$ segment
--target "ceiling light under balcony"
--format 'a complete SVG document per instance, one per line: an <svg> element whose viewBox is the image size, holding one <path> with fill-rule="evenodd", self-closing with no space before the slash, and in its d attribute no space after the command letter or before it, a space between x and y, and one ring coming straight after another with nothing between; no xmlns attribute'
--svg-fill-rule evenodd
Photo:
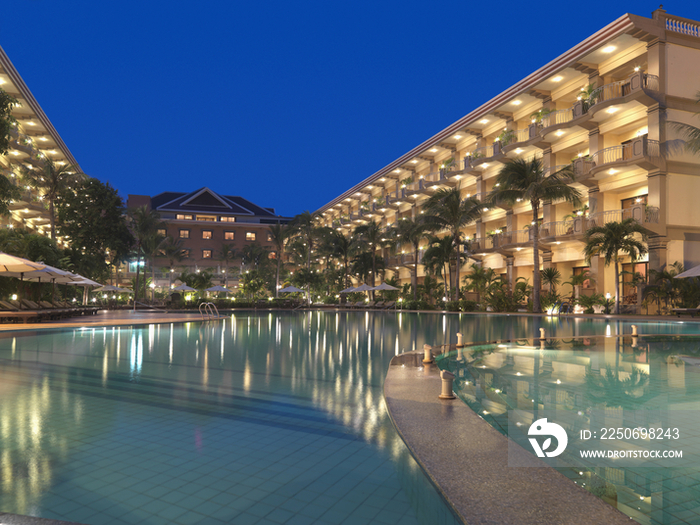
<svg viewBox="0 0 700 525"><path fill-rule="evenodd" d="M614 106L609 108L605 111L609 114L613 114L618 111L619 111L620 108L618 107L614 107Z"/></svg>
<svg viewBox="0 0 700 525"><path fill-rule="evenodd" d="M559 81L563 80L563 76L559 75L552 78L553 83L554 82L561 82Z"/></svg>
<svg viewBox="0 0 700 525"><path fill-rule="evenodd" d="M518 106L522 104L522 101L518 100L514 100L513 102L512 100L512 104L516 106Z"/></svg>
<svg viewBox="0 0 700 525"><path fill-rule="evenodd" d="M26 124L28 125L35 126L36 124L35 122L31 121L27 121Z"/></svg>
<svg viewBox="0 0 700 525"><path fill-rule="evenodd" d="M458 140L462 138L462 136L460 135L455 135L454 138Z"/></svg>
<svg viewBox="0 0 700 525"><path fill-rule="evenodd" d="M602 50L603 53L611 53L616 50L616 47L612 45L611 45L604 47Z"/></svg>
<svg viewBox="0 0 700 525"><path fill-rule="evenodd" d="M516 154L520 154L525 150L520 149L522 148L517 148L515 151Z"/></svg>
<svg viewBox="0 0 700 525"><path fill-rule="evenodd" d="M399 173L402 171L399 169L394 170L395 173Z"/></svg>
<svg viewBox="0 0 700 525"><path fill-rule="evenodd" d="M613 175L619 172L617 171L619 170L612 169L611 168L608 172L609 175Z"/></svg>
<svg viewBox="0 0 700 525"><path fill-rule="evenodd" d="M561 136L565 134L566 133L562 130L560 130L555 133L555 135L560 137Z"/></svg>
<svg viewBox="0 0 700 525"><path fill-rule="evenodd" d="M483 119L478 122L482 124L486 124L490 121L487 119Z"/></svg>

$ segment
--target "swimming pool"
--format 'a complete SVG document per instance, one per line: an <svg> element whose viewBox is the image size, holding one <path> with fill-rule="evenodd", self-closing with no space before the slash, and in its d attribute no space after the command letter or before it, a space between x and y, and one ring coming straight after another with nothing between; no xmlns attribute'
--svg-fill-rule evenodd
<svg viewBox="0 0 700 525"><path fill-rule="evenodd" d="M505 341L494 344L479 344L440 357L439 366L456 373L455 391L476 413L509 438L509 448L516 442L522 448L536 453L560 472L642 524L700 523L700 356L700 336L673 336L611 337L590 335L563 339ZM550 459L532 443L541 434L545 435L537 446L554 448L550 435L557 436L556 451ZM533 432L533 428L563 427L568 438L563 441L556 434ZM509 449L509 465L513 467L510 454L515 462L523 460L517 448ZM655 452L671 455L667 457L653 456Z"/></svg>
<svg viewBox="0 0 700 525"><path fill-rule="evenodd" d="M391 357L430 344L453 342L459 330L471 341L532 336L542 325L553 335L585 335L629 332L628 324L567 319L556 321L531 317L355 312L258 313L238 313L223 322L5 333L0 336L0 436L2 440L0 511L83 522L89 524L156 523L454 523L454 518L410 456L384 410L381 386ZM653 323L639 329L644 333L688 333L696 328L692 323Z"/></svg>

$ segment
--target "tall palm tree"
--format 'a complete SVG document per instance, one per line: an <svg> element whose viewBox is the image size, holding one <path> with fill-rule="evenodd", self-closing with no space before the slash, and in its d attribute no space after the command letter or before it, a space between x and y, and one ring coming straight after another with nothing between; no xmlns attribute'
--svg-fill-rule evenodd
<svg viewBox="0 0 700 525"><path fill-rule="evenodd" d="M138 299L140 266L141 256L150 239L157 235L157 231L162 224L159 214L155 211L144 206L136 208L131 208L129 211L130 224L129 224L131 232L134 238L134 246L137 256L137 263L136 284L134 292L134 311L136 308L136 303Z"/></svg>
<svg viewBox="0 0 700 525"><path fill-rule="evenodd" d="M168 236L160 243L159 250L159 254L167 259L169 264L169 284L168 289L170 290L172 286L172 277L175 264L181 262L184 258L183 248L181 240L174 240L172 236Z"/></svg>
<svg viewBox="0 0 700 525"><path fill-rule="evenodd" d="M414 219L402 218L389 231L388 233L394 242L397 248L404 246L412 246L414 253L414 265L412 276L413 299L417 301L417 271L420 242L424 239L428 238L428 228L425 222L420 219Z"/></svg>
<svg viewBox="0 0 700 525"><path fill-rule="evenodd" d="M584 238L584 253L586 260L590 265L591 257L603 255L606 267L613 263L615 271L615 314L619 314L619 279L620 275L619 262L619 251L628 254L633 262L640 256L645 254L649 251L643 241L651 232L645 228L634 219L630 218L617 222L611 222L601 226L595 226L586 231ZM633 234L638 234L642 235L642 241L637 240Z"/></svg>
<svg viewBox="0 0 700 525"><path fill-rule="evenodd" d="M144 254L148 257L151 267L151 282L153 286L152 291L152 299L154 302L155 296L155 258L161 253L161 245L165 240L167 238L160 234L156 232L156 233L150 237L144 242L143 247Z"/></svg>
<svg viewBox="0 0 700 525"><path fill-rule="evenodd" d="M343 283L345 288L350 286L348 277L349 263L349 259L354 255L357 244L353 238L338 231L333 230L327 234L325 241L326 248L330 254L342 261L343 267ZM376 263L372 269L373 275L376 270Z"/></svg>
<svg viewBox="0 0 700 525"><path fill-rule="evenodd" d="M385 236L383 229L380 224L373 220L366 223L355 228L353 234L359 247L365 249L371 253L372 267L372 286L376 286L376 255L377 249L381 247Z"/></svg>
<svg viewBox="0 0 700 525"><path fill-rule="evenodd" d="M224 287L228 288L229 264L239 257L239 254L235 247L231 244L223 243L218 255L221 260L224 261L225 269L225 280Z"/></svg>
<svg viewBox="0 0 700 525"><path fill-rule="evenodd" d="M451 235L453 246L453 253L451 257L451 263L455 268L456 277L453 287L455 294L455 300L459 301L459 270L461 263L461 247L463 236L462 229L467 225L476 221L481 215L485 205L473 197L462 200L459 188L437 190L424 204L424 210L426 215L424 219L429 228L435 231L447 231Z"/></svg>
<svg viewBox="0 0 700 525"><path fill-rule="evenodd" d="M292 232L290 228L286 225L277 223L268 227L268 231L276 254L276 259L277 265L276 272L275 295L276 299L278 297L280 273L284 252L286 242Z"/></svg>
<svg viewBox="0 0 700 525"><path fill-rule="evenodd" d="M428 246L423 256L422 262L426 270L433 272L438 276L442 276L445 293L450 295L450 291L447 281L452 282L452 275L450 263L454 251L453 238L449 235L441 238L434 236L429 236ZM447 272L444 270L447 266Z"/></svg>
<svg viewBox="0 0 700 525"><path fill-rule="evenodd" d="M530 203L532 211L533 273L533 312L541 313L540 294L539 222L539 211L545 201L563 200L576 205L580 204L582 195L579 190L569 185L574 179L573 166L571 165L549 175L545 174L541 159L535 158L531 160L514 159L507 162L501 170L495 180L495 189L492 193L490 199L493 203L513 205L517 200L523 200Z"/></svg>
<svg viewBox="0 0 700 525"><path fill-rule="evenodd" d="M260 267L265 265L269 260L269 249L255 242L245 245L242 251L242 256L241 258L244 265L257 271Z"/></svg>
<svg viewBox="0 0 700 525"><path fill-rule="evenodd" d="M81 178L85 177L76 166L65 165L61 166L48 157L44 157L40 168L22 168L22 175L25 182L42 193L44 199L48 200L51 239L56 240L56 229L55 224L56 220L55 207L56 200L60 193L64 191Z"/></svg>
<svg viewBox="0 0 700 525"><path fill-rule="evenodd" d="M317 241L319 237L319 233L318 228L315 224L316 217L308 211L306 211L293 218L289 225L294 233L294 236L299 238L304 245L308 247L306 265L308 270L310 270L311 264L311 254L314 250Z"/></svg>
<svg viewBox="0 0 700 525"><path fill-rule="evenodd" d="M548 286L552 294L556 294L556 286L561 283L561 274L559 270L555 268L546 268L540 271L542 282L543 284Z"/></svg>

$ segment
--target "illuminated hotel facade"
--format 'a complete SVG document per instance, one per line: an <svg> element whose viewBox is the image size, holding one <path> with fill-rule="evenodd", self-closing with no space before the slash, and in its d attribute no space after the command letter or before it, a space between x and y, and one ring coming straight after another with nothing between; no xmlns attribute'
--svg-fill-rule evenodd
<svg viewBox="0 0 700 525"><path fill-rule="evenodd" d="M591 226L632 217L653 233L648 240L649 255L633 263L627 258L625 268L647 275L648 269L660 269L679 260L688 267L700 264L700 207L696 205L700 189L700 158L686 153L666 155L666 142L677 137L667 120L700 126L696 101L700 86L700 22L670 15L660 8L649 18L625 14L579 44L317 210L322 224L349 233L357 226L372 219L387 227L404 217L415 218L421 214L424 201L439 188L459 188L463 198L487 199L501 167L511 159L539 157L548 172L572 164L577 181L572 184L584 195L582 207L563 202L545 203L540 212L540 268L557 267L565 281L572 274L590 270L598 292L614 294L614 270L595 257L589 266L582 254L584 232ZM533 260L531 237L532 209L526 201L510 207L494 207L485 212L480 220L464 229L470 258L507 276L512 284L520 276L532 280ZM397 272L402 283L409 282L414 255L407 253L386 257L387 268ZM625 303L638 303L638 295L632 286L624 286ZM424 276L419 264L418 279Z"/></svg>

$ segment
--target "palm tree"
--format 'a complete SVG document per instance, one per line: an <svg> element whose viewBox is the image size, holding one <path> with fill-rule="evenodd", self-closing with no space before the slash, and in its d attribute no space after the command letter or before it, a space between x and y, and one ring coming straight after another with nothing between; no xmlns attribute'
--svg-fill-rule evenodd
<svg viewBox="0 0 700 525"><path fill-rule="evenodd" d="M371 259L373 264L372 269L372 287L376 286L376 251L382 245L385 235L383 229L380 224L373 220L371 220L366 224L356 227L353 234L359 246L368 250L372 255Z"/></svg>
<svg viewBox="0 0 700 525"><path fill-rule="evenodd" d="M554 173L546 175L543 169L541 159L533 158L532 160L518 159L509 160L501 170L495 180L495 188L491 195L490 200L496 204L504 203L512 206L519 200L524 200L530 203L532 211L533 271L533 312L541 313L540 294L539 223L539 210L545 201L563 200L578 206L581 200L581 192L568 184L574 181L573 167L570 165Z"/></svg>
<svg viewBox="0 0 700 525"><path fill-rule="evenodd" d="M460 251L463 235L461 229L467 225L476 221L482 214L484 204L475 198L462 199L458 188L442 189L435 192L424 204L424 210L426 214L424 219L429 228L435 231L448 231L451 235L454 250L451 259L454 263L455 271L455 279L453 288L455 292L455 300L459 301L459 270L461 263L461 255Z"/></svg>
<svg viewBox="0 0 700 525"><path fill-rule="evenodd" d="M286 225L278 223L268 227L268 231L276 254L276 260L277 264L276 271L275 295L276 299L278 296L280 273L286 241L291 233L291 229Z"/></svg>
<svg viewBox="0 0 700 525"><path fill-rule="evenodd" d="M134 291L134 310L136 309L136 305L138 298L140 263L142 253L145 253L144 249L151 238L157 236L157 231L161 224L160 216L157 212L144 206L129 209L130 225L130 229L135 241L134 247L137 255L137 260L136 287Z"/></svg>
<svg viewBox="0 0 700 525"><path fill-rule="evenodd" d="M25 181L32 187L43 193L43 198L48 201L51 239L56 240L56 229L55 224L56 220L55 207L55 203L59 194L64 191L73 183L84 176L76 166L65 165L61 166L48 157L44 157L40 168L22 168L22 175Z"/></svg>
<svg viewBox="0 0 700 525"><path fill-rule="evenodd" d="M614 262L615 276L615 314L619 314L619 280L620 274L619 263L619 252L624 252L634 261L648 252L646 245L634 237L635 233L641 234L643 241L651 233L634 219L630 218L617 222L611 222L601 226L595 226L586 231L584 238L584 253L586 260L590 265L592 256L603 255L606 267Z"/></svg>
<svg viewBox="0 0 700 525"><path fill-rule="evenodd" d="M144 254L147 255L151 266L151 282L153 286L152 291L152 301L155 301L155 258L161 253L161 244L165 241L166 237L163 236L156 231L156 233L148 238L143 245Z"/></svg>
<svg viewBox="0 0 700 525"><path fill-rule="evenodd" d="M417 301L417 274L418 260L420 241L428 237L428 228L423 220L403 218L396 223L389 231L389 234L395 243L397 248L403 246L407 245L412 247L414 252L414 266L412 274L413 299Z"/></svg>
<svg viewBox="0 0 700 525"><path fill-rule="evenodd" d="M269 249L255 242L245 245L242 251L242 255L241 259L243 264L250 269L257 270L269 262Z"/></svg>
<svg viewBox="0 0 700 525"><path fill-rule="evenodd" d="M169 264L169 284L168 289L170 290L172 286L172 277L175 264L181 262L184 258L183 248L181 240L174 240L171 236L167 236L160 244L159 249L159 254L167 259Z"/></svg>
<svg viewBox="0 0 700 525"><path fill-rule="evenodd" d="M228 288L229 267L229 263L234 261L235 259L239 257L239 254L232 244L223 243L219 252L219 258L224 261L225 269L225 280L224 287Z"/></svg>
<svg viewBox="0 0 700 525"><path fill-rule="evenodd" d="M348 264L350 257L355 253L356 244L354 239L338 231L332 231L327 234L325 240L326 248L329 254L341 260L343 265L343 283L346 288L350 286L348 276ZM373 275L376 270L376 264L373 268Z"/></svg>
<svg viewBox="0 0 700 525"><path fill-rule="evenodd" d="M443 277L444 290L448 295L450 292L447 281L452 282L452 276L450 263L454 250L453 239L450 235L440 238L436 236L430 236L428 243L428 247L424 253L422 263L427 270L433 272L435 275ZM447 272L444 271L447 265Z"/></svg>
<svg viewBox="0 0 700 525"><path fill-rule="evenodd" d="M559 270L555 268L546 268L540 271L542 282L543 284L548 286L552 294L556 294L556 286L560 284L561 280L561 274Z"/></svg>
<svg viewBox="0 0 700 525"><path fill-rule="evenodd" d="M302 241L303 245L309 247L306 251L307 260L306 263L307 270L310 270L311 264L311 254L314 250L315 244L319 237L318 227L314 225L315 220L315 216L309 212L306 211L293 218L289 225L294 233L294 236L299 238Z"/></svg>

